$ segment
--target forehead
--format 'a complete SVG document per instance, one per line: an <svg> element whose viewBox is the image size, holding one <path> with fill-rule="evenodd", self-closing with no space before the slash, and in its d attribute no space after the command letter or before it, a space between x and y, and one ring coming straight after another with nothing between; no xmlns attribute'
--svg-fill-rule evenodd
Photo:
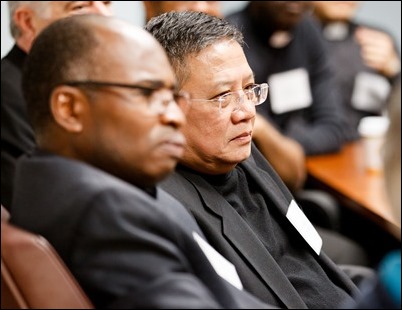
<svg viewBox="0 0 402 310"><path fill-rule="evenodd" d="M51 8L52 14L82 14L91 13L93 12L93 8L94 6L93 1L49 1L49 2L45 2L42 4L42 8L45 9L50 7ZM46 3L50 3L50 6L46 4Z"/></svg>
<svg viewBox="0 0 402 310"><path fill-rule="evenodd" d="M104 74L109 75L110 79L120 80L122 78L126 78L132 81L149 80L161 80L171 84L175 79L174 74L164 50L151 35L144 30L127 27L127 29L122 29L118 32L105 30L102 34L103 37L97 53L99 56L99 63L104 64ZM101 43L108 42L106 46Z"/></svg>
<svg viewBox="0 0 402 310"><path fill-rule="evenodd" d="M340 9L353 8L358 6L360 2L356 1L312 1L313 4L318 7L329 8Z"/></svg>
<svg viewBox="0 0 402 310"><path fill-rule="evenodd" d="M189 72L191 72L189 80L196 83L201 87L203 84L207 88L211 86L211 84L216 84L229 87L236 83L245 81L253 78L253 74L242 48L236 41L222 40L209 46L196 55L191 55L188 59Z"/></svg>
<svg viewBox="0 0 402 310"><path fill-rule="evenodd" d="M82 1L50 1L50 5L54 12L55 11L69 11L73 5L77 4Z"/></svg>
<svg viewBox="0 0 402 310"><path fill-rule="evenodd" d="M202 3L203 7L210 8L214 8L219 7L219 1L160 1L161 8L162 7L163 7L165 11L171 11L169 10L180 11L193 10L197 11L197 10Z"/></svg>

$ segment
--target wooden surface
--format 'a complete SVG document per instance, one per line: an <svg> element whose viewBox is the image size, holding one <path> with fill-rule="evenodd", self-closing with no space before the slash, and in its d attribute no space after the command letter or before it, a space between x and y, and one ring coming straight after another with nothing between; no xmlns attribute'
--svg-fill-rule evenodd
<svg viewBox="0 0 402 310"><path fill-rule="evenodd" d="M364 165L364 152L361 140L344 146L340 153L327 155L311 156L307 157L307 168L309 176L314 183L330 192L338 198L341 203L378 224L382 228L395 236L400 236L401 231L400 227L393 218L391 209L385 193L384 177L382 172L367 170Z"/></svg>

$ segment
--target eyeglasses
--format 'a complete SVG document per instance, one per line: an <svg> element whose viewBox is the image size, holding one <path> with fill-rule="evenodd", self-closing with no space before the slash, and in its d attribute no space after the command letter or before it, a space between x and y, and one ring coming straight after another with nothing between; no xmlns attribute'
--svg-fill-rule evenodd
<svg viewBox="0 0 402 310"><path fill-rule="evenodd" d="M252 103L256 106L261 104L267 99L268 91L268 83L263 83L261 84L254 84L242 90L227 93L213 99L189 99L192 101L197 101L212 102L217 104L219 108L220 113L224 111L229 111L233 112L239 109L241 104L246 100Z"/></svg>
<svg viewBox="0 0 402 310"><path fill-rule="evenodd" d="M186 92L181 91L179 92L164 88L151 87L139 85L119 83L86 80L82 81L68 81L61 84L71 86L77 87L81 86L96 87L117 87L129 89L137 89L142 91L142 95L148 98L148 109L158 115L165 114L170 104L174 101L182 109L185 114L188 110L191 103L190 100L190 95Z"/></svg>

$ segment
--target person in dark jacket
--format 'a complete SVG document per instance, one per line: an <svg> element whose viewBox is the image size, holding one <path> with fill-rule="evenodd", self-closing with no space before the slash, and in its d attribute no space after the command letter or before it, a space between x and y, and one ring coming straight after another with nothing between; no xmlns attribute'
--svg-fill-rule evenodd
<svg viewBox="0 0 402 310"><path fill-rule="evenodd" d="M150 19L145 28L152 33L166 50L178 78L180 89L190 93L192 102L183 131L187 141L184 154L174 174L162 181L162 187L185 205L193 214L210 243L227 259L233 263L245 288L267 303L284 308L334 308L346 300L353 301L351 296L359 292L348 276L333 263L322 250L322 239L300 209L292 195L270 165L252 143L253 127L257 105L262 105L268 94L267 83L257 84L242 48L243 37L240 31L227 21L201 12L169 12Z"/></svg>

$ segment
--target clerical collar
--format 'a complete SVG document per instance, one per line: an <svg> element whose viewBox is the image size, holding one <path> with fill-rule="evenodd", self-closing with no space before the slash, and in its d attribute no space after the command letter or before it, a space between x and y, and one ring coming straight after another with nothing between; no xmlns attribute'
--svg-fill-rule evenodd
<svg viewBox="0 0 402 310"><path fill-rule="evenodd" d="M157 198L157 192L156 187L147 187L143 188L139 188L141 189L148 194L154 198Z"/></svg>
<svg viewBox="0 0 402 310"><path fill-rule="evenodd" d="M348 23L342 22L333 22L326 24L323 28L323 35L327 41L341 41L346 39L349 33L349 28Z"/></svg>

